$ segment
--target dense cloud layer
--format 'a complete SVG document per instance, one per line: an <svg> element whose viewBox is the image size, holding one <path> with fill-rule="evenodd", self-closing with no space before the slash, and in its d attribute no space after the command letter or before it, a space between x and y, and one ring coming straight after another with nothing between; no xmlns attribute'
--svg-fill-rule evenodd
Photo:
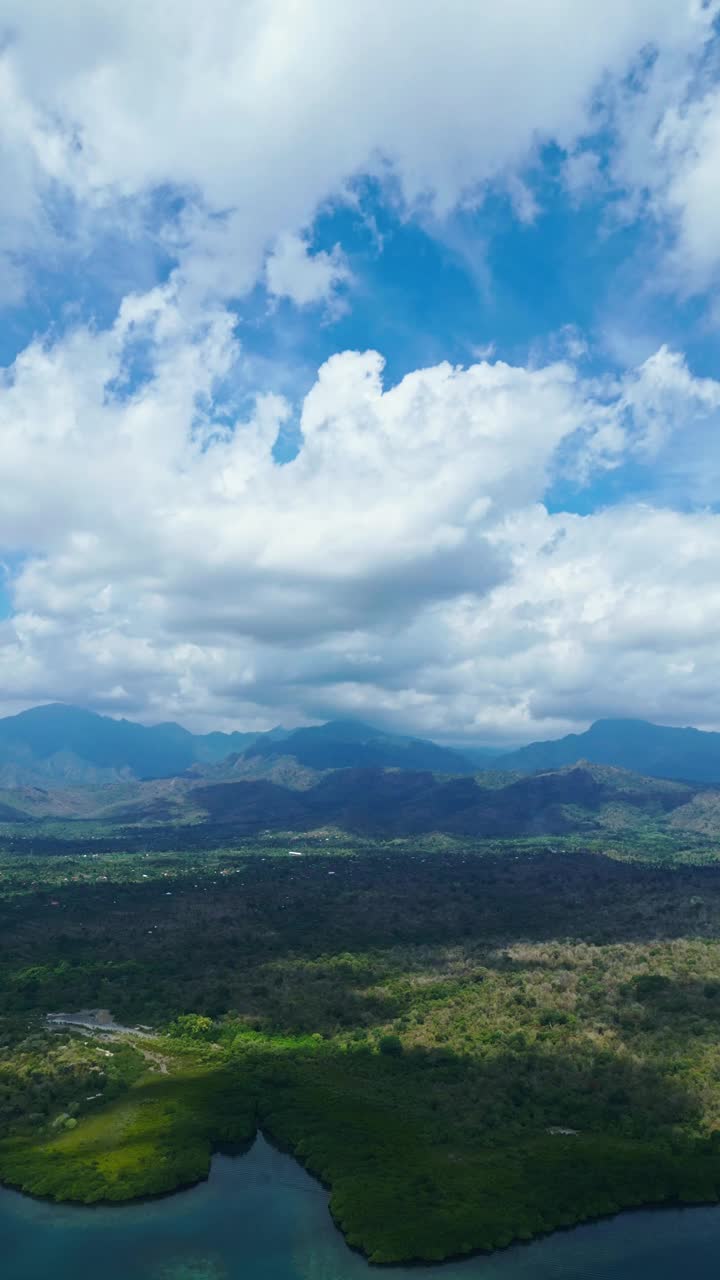
<svg viewBox="0 0 720 1280"><path fill-rule="evenodd" d="M589 379L572 359L526 367L497 362L420 369L385 388L381 355L343 350L326 362L301 406L252 391L235 331L237 300L259 284L273 305L346 307L355 285L342 246L314 253L310 231L323 202L357 199L355 181L371 175L410 217L432 221L501 189L521 223L538 215L532 168L550 146L574 200L600 188L613 199L614 219L654 219L665 288L707 289L720 263L720 97L712 81L709 38L720 5L687 0L514 0L499 7L415 0L351 5L321 0L212 0L34 3L6 0L0 70L0 299L16 302L51 262L71 264L113 226L142 254L162 248L175 267L165 285L128 290L111 328L78 323L39 338L21 351L0 382L0 550L9 566L14 614L0 625L0 681L7 709L56 697L152 718L259 726L349 712L457 740L543 736L615 712L720 725L717 655L719 518L711 513L631 504L578 517L543 506L553 481L578 489L609 468L663 462L671 490L678 454L717 426L720 382L694 377L681 354L664 349L618 376ZM300 452L281 466L272 454L278 431L299 416Z"/></svg>
<svg viewBox="0 0 720 1280"><path fill-rule="evenodd" d="M126 300L112 332L78 329L62 340L24 350L0 392L2 543L25 557L14 581L16 616L4 626L1 682L26 701L62 695L142 712L263 717L318 715L335 710L382 713L438 733L523 732L532 716L563 722L592 714L608 701L639 710L671 684L693 697L697 634L706 634L717 592L713 582L718 519L630 508L585 517L549 516L539 504L558 466L586 476L633 453L651 453L679 423L705 418L720 406L720 383L692 378L680 358L664 349L619 382L586 382L567 361L532 370L485 362L464 369L443 365L415 372L385 391L378 353L338 353L322 368L301 409L302 447L293 462L276 463L272 447L290 407L278 397L261 397L250 419L237 421L222 394L241 355L222 310L187 322L170 287ZM131 387L125 377L140 336L147 373Z"/></svg>

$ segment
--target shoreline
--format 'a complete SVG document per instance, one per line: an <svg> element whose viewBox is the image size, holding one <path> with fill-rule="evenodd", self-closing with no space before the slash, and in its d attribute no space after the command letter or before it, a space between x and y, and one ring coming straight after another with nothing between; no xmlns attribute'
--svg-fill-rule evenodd
<svg viewBox="0 0 720 1280"><path fill-rule="evenodd" d="M215 1156L239 1159L249 1155L259 1136L276 1151L291 1158L317 1185L327 1196L327 1211L346 1248L360 1257L372 1268L383 1269L443 1267L455 1263L470 1262L473 1258L488 1257L518 1247L528 1247L559 1233L567 1233L602 1222L609 1222L620 1217L637 1213L661 1213L667 1210L684 1210L720 1208L720 1191L714 1198L687 1201L672 1197L625 1206L608 1213L589 1214L570 1224L561 1224L535 1232L529 1238L513 1237L508 1243L488 1248L479 1247L463 1252L447 1253L442 1259L413 1256L391 1261L375 1261L363 1246L349 1243L341 1222L332 1211L332 1186L314 1171L293 1151L292 1147L259 1124L251 1137L242 1142L220 1143L212 1147L207 1172L203 1175L161 1192L135 1195L123 1199L101 1198L90 1202L38 1195L0 1177L0 1189L37 1202L78 1211L109 1209L119 1210L161 1201L193 1190L209 1181Z"/></svg>

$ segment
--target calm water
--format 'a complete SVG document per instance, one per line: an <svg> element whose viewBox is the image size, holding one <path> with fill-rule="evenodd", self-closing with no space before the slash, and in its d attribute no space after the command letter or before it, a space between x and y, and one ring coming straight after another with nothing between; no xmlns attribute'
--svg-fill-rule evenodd
<svg viewBox="0 0 720 1280"><path fill-rule="evenodd" d="M279 1153L259 1138L249 1154L236 1158L216 1156L208 1183L160 1201L110 1208L59 1207L36 1202L8 1191L0 1191L0 1272L3 1280L78 1280L85 1276L108 1280L383 1280L600 1280L676 1280L680 1274L695 1280L716 1280L720 1262L720 1207L628 1214L496 1254L442 1267L375 1269L347 1249L329 1217L326 1193L289 1157Z"/></svg>

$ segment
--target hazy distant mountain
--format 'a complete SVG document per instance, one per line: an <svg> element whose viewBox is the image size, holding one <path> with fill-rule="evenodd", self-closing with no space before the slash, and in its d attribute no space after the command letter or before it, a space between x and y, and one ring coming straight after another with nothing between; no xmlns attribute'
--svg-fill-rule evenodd
<svg viewBox="0 0 720 1280"><path fill-rule="evenodd" d="M316 770L359 768L395 768L457 774L473 773L478 766L459 752L424 739L385 733L369 725L354 721L332 721L320 726L299 729L290 733L279 743L264 736L256 740L244 753L245 758L291 757L304 767Z"/></svg>
<svg viewBox="0 0 720 1280"><path fill-rule="evenodd" d="M101 783L127 778L163 777L183 772L198 761L217 762L232 752L243 751L258 735L247 733L212 733L198 736L172 722L148 727L128 720L118 720L65 704L51 704L34 708L0 720L0 786L11 787L29 785L50 786Z"/></svg>
<svg viewBox="0 0 720 1280"><path fill-rule="evenodd" d="M278 728L262 734L244 732L195 734L173 722L147 726L124 719L118 720L65 704L49 704L0 720L0 788L40 787L49 789L171 777L191 773L196 781L265 780L293 789L312 789L329 770L400 770L465 776L488 768L518 774L561 769L582 761L628 769L642 775L720 785L720 733L655 725L641 720L600 720L584 733L535 744L495 757L490 748L468 748L465 753L417 737L386 733L365 723L340 720L292 731ZM493 789L497 779L488 775L484 789Z"/></svg>
<svg viewBox="0 0 720 1280"><path fill-rule="evenodd" d="M357 722L332 722L318 727L291 731L277 728L263 734L235 732L197 735L172 722L150 726L105 716L64 704L49 704L0 720L0 789L30 786L54 788L176 776L191 770L228 777L267 778L286 784L294 773L297 785L308 786L314 779L313 772L358 767L389 767L450 773L470 773L477 766L459 753L426 740L390 734Z"/></svg>
<svg viewBox="0 0 720 1280"><path fill-rule="evenodd" d="M468 747L463 747L461 751L462 756L467 760L478 770L484 770L490 768L494 768L498 757L498 751L497 747L480 746L470 746Z"/></svg>
<svg viewBox="0 0 720 1280"><path fill-rule="evenodd" d="M642 720L598 720L584 734L572 734L557 740L533 743L516 751L496 758L495 768L524 772L554 769L584 761L630 769L647 776L720 783L720 733L656 725Z"/></svg>

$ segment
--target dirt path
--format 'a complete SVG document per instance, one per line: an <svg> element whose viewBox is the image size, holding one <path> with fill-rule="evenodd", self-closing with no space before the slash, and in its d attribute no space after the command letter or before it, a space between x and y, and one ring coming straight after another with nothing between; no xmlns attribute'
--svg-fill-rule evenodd
<svg viewBox="0 0 720 1280"><path fill-rule="evenodd" d="M168 1060L161 1055L148 1049L143 1045L136 1045L137 1049L144 1057L147 1060L157 1067L161 1074L168 1074Z"/></svg>

